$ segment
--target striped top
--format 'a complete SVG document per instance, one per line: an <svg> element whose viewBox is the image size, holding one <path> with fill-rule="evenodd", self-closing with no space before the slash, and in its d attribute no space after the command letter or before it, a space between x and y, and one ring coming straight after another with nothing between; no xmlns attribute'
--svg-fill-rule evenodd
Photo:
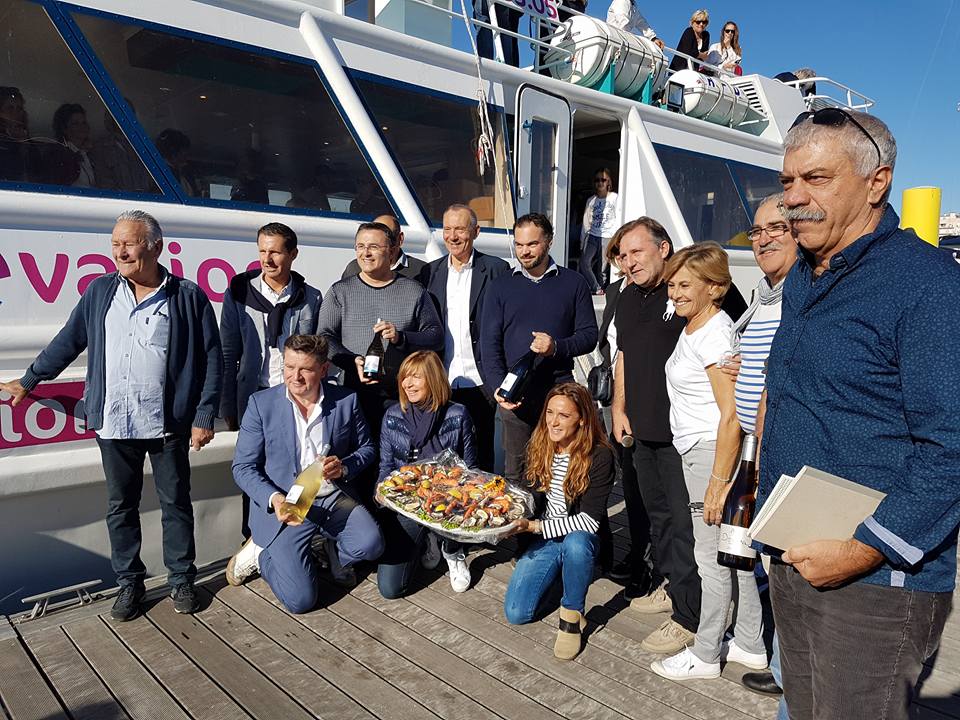
<svg viewBox="0 0 960 720"><path fill-rule="evenodd" d="M781 303L767 305L760 305L744 331L741 340L741 367L735 386L735 394L737 417L744 432L751 433L755 432L759 404L766 380L765 365L775 335L780 323L781 311Z"/></svg>
<svg viewBox="0 0 960 720"><path fill-rule="evenodd" d="M549 490L546 495L546 509L541 522L542 536L546 539L562 537L569 533L580 530L590 533L597 533L599 528L598 522L584 512L580 512L575 515L569 515L563 488L563 483L568 470L570 458L569 454L555 453L552 465L552 480Z"/></svg>

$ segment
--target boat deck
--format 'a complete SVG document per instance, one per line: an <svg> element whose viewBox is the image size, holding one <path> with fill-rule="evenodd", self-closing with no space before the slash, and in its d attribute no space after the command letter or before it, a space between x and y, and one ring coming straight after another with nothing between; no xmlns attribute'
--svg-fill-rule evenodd
<svg viewBox="0 0 960 720"><path fill-rule="evenodd" d="M0 718L15 720L139 718L146 720L185 718L211 719L386 718L393 720L500 718L506 720L575 719L740 720L775 718L777 701L747 692L738 682L745 668L730 664L720 679L682 684L657 677L648 667L654 656L640 649L640 640L666 617L640 615L628 609L616 584L601 578L591 586L587 604L590 623L585 651L573 662L559 662L551 654L557 621L556 610L542 621L519 627L506 624L501 603L511 569L507 550L485 548L469 556L475 583L467 593L454 594L443 574L424 572L422 586L405 600L383 600L370 576L349 592L323 581L320 608L299 617L286 613L260 578L240 588L226 586L219 572L202 585L204 608L194 616L177 615L159 588L144 615L126 624L109 620L110 599L23 623L0 621ZM954 614L946 630L938 657L928 668L914 717L935 720L960 717L960 622ZM614 495L610 511L618 554L625 550L623 500Z"/></svg>

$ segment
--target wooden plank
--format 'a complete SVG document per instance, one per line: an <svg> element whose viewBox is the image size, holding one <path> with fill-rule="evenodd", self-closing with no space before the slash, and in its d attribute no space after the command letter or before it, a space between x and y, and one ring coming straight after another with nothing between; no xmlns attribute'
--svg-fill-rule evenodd
<svg viewBox="0 0 960 720"><path fill-rule="evenodd" d="M411 602L439 617L454 614L464 615L462 608L466 610L464 629L477 638L481 638L531 666L542 668L550 676L566 685L628 717L639 718L657 717L663 719L688 717L664 704L635 692L629 688L588 668L556 660L551 650L531 643L511 627L491 619L431 589L425 589L410 598Z"/></svg>
<svg viewBox="0 0 960 720"><path fill-rule="evenodd" d="M67 717L61 705L34 664L18 638L14 637L0 640L0 703L12 720L53 720Z"/></svg>
<svg viewBox="0 0 960 720"><path fill-rule="evenodd" d="M327 609L321 609L296 617L298 621L335 646L349 649L351 657L365 666L368 670L381 677L413 699L423 707L441 717L452 718L479 716L492 717L491 713L476 702L431 674L416 666L406 658L363 632ZM263 580L253 585L253 589L272 602L276 600Z"/></svg>
<svg viewBox="0 0 960 720"><path fill-rule="evenodd" d="M428 714L423 708L377 675L369 672L359 663L340 649L319 638L290 616L279 610L268 600L256 593L248 590L249 585L240 589L222 588L217 594L218 598L237 613L257 625L268 623L273 633L282 637L289 651L309 666L321 670L326 679L371 712L374 716L399 720L419 720Z"/></svg>
<svg viewBox="0 0 960 720"><path fill-rule="evenodd" d="M110 627L132 654L136 656L191 716L208 720L234 720L247 716L243 709L209 678L176 646L146 618L139 618L131 622L121 623L111 623Z"/></svg>
<svg viewBox="0 0 960 720"><path fill-rule="evenodd" d="M128 716L110 694L105 685L93 671L61 628L51 628L47 632L31 634L24 639L30 651L46 675L70 716L74 720L125 720Z"/></svg>
<svg viewBox="0 0 960 720"><path fill-rule="evenodd" d="M415 664L468 695L501 717L511 720L557 720L560 716L530 699L521 693L489 676L455 655L414 632L390 616L390 607L397 601L383 601L387 604L381 611L361 599L347 594L330 607L338 615L382 643L391 647ZM360 592L366 592L368 599L373 594L379 595L372 583L363 583Z"/></svg>
<svg viewBox="0 0 960 720"><path fill-rule="evenodd" d="M198 615L202 622L249 662L274 681L287 694L317 717L341 720L369 720L373 716L338 689L313 668L286 649L287 639L284 634L275 632L275 616L282 613L279 609L265 617L244 617L234 611L215 595L210 606ZM227 586L219 591L225 596L234 593L250 593L246 590ZM270 629L275 640L263 633L264 629Z"/></svg>
<svg viewBox="0 0 960 720"><path fill-rule="evenodd" d="M637 642L601 625L588 634L586 646L578 661L607 676L622 682L653 699L666 703L678 711L706 720L721 718L768 718L776 714L776 701L750 693L739 685L739 676L735 682L725 679L682 684L661 678L649 669L650 663L659 656L643 651ZM503 622L502 599L506 586L498 579L487 573L476 586L477 594L454 598L463 602L492 619ZM527 637L547 647L551 647L559 618L555 611L541 622L521 626L518 630ZM438 591L447 592L439 582Z"/></svg>
<svg viewBox="0 0 960 720"><path fill-rule="evenodd" d="M102 618L92 617L71 624L63 629L127 713L135 720L152 720L156 718L190 720L188 716L163 688L143 667L109 629Z"/></svg>
<svg viewBox="0 0 960 720"><path fill-rule="evenodd" d="M306 718L310 715L262 674L226 645L195 617L175 613L171 602L163 601L149 609L147 616L164 634L253 717L273 720Z"/></svg>
<svg viewBox="0 0 960 720"><path fill-rule="evenodd" d="M567 718L589 718L593 720L622 719L623 715L568 687L547 674L540 661L532 665L526 664L482 639L478 639L465 631L462 625L471 619L462 613L447 614L441 618L423 610L408 599L389 601L382 599L373 583L365 583L353 591L361 599L389 614L402 624L468 662L474 667Z"/></svg>

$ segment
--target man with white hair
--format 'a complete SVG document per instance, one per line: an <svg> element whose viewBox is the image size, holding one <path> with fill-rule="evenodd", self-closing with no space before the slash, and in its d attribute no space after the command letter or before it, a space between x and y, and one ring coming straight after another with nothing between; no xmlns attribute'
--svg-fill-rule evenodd
<svg viewBox="0 0 960 720"><path fill-rule="evenodd" d="M150 456L160 506L163 530L163 555L176 612L193 613L200 607L194 584L196 572L188 449L201 450L213 437L213 426L220 402L222 362L217 320L207 297L196 284L173 275L157 261L163 249L162 229L151 215L134 209L119 215L111 236L112 254L119 271L99 277L89 285L65 325L19 380L0 384L0 389L10 393L15 406L42 381L54 379L86 349L87 365L84 400L87 427L97 433L108 494L107 524L111 546L111 563L121 589L110 613L115 620L129 621L138 615L144 594L145 567L140 558L141 532L139 513L145 456Z"/></svg>
<svg viewBox="0 0 960 720"><path fill-rule="evenodd" d="M884 122L863 113L831 108L801 114L787 136L781 181L784 189L782 206L802 252L783 285L782 320L768 358L767 393L758 503L762 505L781 474L794 475L806 464L885 493L885 497L849 538L826 538L787 549L771 568L771 596L779 636L785 694L791 718L907 718L913 689L925 661L936 649L951 607L956 578L958 524L960 520L960 369L955 360L960 328L942 314L960 303L960 274L950 258L899 227L899 219L888 201L896 155L896 143Z"/></svg>

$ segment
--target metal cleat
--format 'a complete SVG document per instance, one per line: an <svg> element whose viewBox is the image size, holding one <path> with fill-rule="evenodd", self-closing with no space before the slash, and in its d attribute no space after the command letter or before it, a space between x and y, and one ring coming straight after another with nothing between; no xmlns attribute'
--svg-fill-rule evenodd
<svg viewBox="0 0 960 720"><path fill-rule="evenodd" d="M20 621L24 622L37 619L44 616L48 612L68 607L88 605L94 601L103 597L102 593L90 594L89 589L101 584L103 580L97 579L24 598L20 601L26 605L34 603L31 611L21 616ZM76 599L71 598L50 603L52 598L76 592Z"/></svg>

